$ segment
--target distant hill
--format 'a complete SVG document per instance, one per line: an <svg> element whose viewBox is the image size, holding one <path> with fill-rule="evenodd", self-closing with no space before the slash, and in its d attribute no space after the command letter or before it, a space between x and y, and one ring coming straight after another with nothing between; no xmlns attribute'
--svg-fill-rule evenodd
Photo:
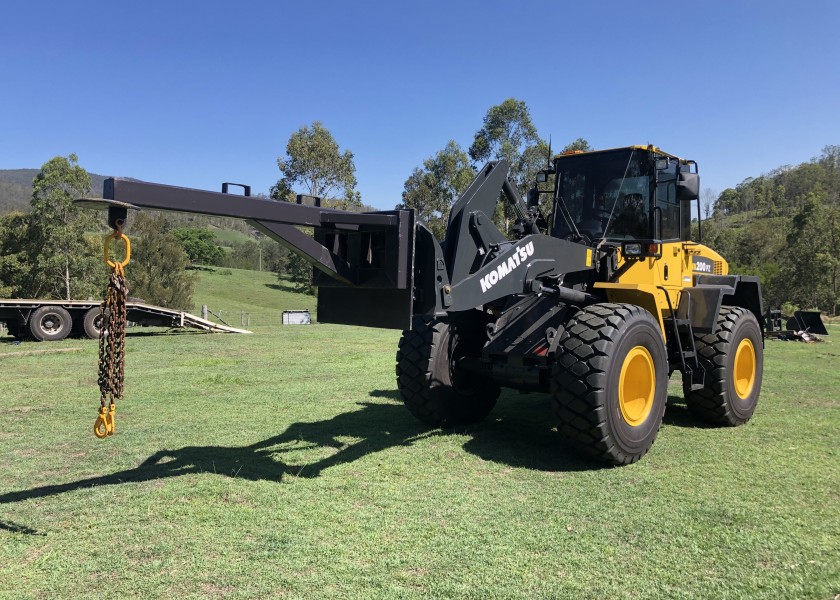
<svg viewBox="0 0 840 600"><path fill-rule="evenodd" d="M32 193L32 182L40 169L0 169L0 216L16 211L28 212ZM91 190L90 195L94 197L101 197L104 180L108 177L89 172L91 179Z"/></svg>
<svg viewBox="0 0 840 600"><path fill-rule="evenodd" d="M820 155L801 165L780 167L767 173L748 178L733 188L724 190L714 203L712 217L703 221L703 242L720 252L729 262L732 273L760 276L765 307L782 307L789 313L797 308L822 310L833 316L840 310L840 145L825 146Z"/></svg>

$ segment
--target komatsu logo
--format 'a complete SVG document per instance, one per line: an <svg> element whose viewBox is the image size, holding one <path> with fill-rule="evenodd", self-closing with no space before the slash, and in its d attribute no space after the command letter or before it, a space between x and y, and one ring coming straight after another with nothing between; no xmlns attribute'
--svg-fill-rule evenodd
<svg viewBox="0 0 840 600"><path fill-rule="evenodd" d="M526 245L517 247L512 255L505 261L501 263L492 271L480 279L482 293L486 292L499 281L527 260L527 258L534 254L534 247L533 242L528 242Z"/></svg>

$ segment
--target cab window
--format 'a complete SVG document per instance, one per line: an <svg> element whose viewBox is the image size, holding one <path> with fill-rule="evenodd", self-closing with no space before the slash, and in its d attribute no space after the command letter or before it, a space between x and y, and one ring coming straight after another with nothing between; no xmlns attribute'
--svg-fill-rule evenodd
<svg viewBox="0 0 840 600"><path fill-rule="evenodd" d="M677 166L677 161L672 159L663 169L658 169L656 192L656 206L660 215L660 234L663 241L680 239L681 215L680 205L676 196Z"/></svg>

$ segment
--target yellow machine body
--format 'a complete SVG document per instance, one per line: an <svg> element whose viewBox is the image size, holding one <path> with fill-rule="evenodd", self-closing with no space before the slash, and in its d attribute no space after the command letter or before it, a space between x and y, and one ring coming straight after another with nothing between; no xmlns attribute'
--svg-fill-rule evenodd
<svg viewBox="0 0 840 600"><path fill-rule="evenodd" d="M680 295L684 288L695 286L695 276L703 274L728 275L728 263L716 252L705 245L694 242L677 241L660 244L661 257L649 257L638 259L628 259L619 253L618 270L620 274L614 282L598 282L593 285L597 289L604 289L610 302L623 302L636 304L645 308L658 320L664 334L665 328L664 319L670 316L672 310L679 305Z"/></svg>

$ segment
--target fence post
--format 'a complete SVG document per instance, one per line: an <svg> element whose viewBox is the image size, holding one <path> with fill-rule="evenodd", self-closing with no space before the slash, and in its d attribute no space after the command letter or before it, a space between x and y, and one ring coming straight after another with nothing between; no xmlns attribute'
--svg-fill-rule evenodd
<svg viewBox="0 0 840 600"><path fill-rule="evenodd" d="M201 306L201 318L205 320L208 320L208 307L206 304Z"/></svg>

